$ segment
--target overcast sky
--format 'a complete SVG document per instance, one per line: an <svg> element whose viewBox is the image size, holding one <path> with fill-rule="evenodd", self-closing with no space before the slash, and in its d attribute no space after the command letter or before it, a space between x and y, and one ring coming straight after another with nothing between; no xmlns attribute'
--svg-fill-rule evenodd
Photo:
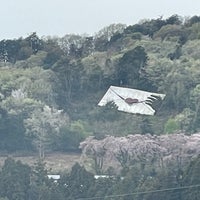
<svg viewBox="0 0 200 200"><path fill-rule="evenodd" d="M67 34L82 34L87 33L92 35L108 25L115 23L121 23L129 25L137 23L143 19L158 19L161 15L165 19L172 15L177 14L183 17L191 17L195 15L200 16L200 0L0 0L1 4L1 12L0 21L1 27L0 36L0 40L5 39L12 39L22 37L27 37L30 33L35 32L40 36L57 36L61 37Z"/></svg>

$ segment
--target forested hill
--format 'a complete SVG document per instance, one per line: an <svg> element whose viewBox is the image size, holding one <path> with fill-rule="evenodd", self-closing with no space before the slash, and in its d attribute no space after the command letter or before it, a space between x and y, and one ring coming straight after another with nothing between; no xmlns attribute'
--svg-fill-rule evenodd
<svg viewBox="0 0 200 200"><path fill-rule="evenodd" d="M45 152L58 151L79 151L79 143L89 136L94 136L99 139L106 135L123 136L130 134L144 134L148 133L156 135L169 134L180 131L190 134L199 131L200 107L200 16L195 16L185 19L177 14L165 19L161 18L143 21L139 23L128 26L121 24L113 24L101 30L93 36L78 35L70 34L63 37L38 37L37 33L33 33L26 38L20 38L12 40L4 40L0 41L0 130L0 152L31 151L39 151L41 158ZM132 115L119 112L109 106L100 109L97 104L110 85L121 86L145 90L151 92L157 92L166 94L165 100L160 104L154 105L157 111L156 116L148 116Z"/></svg>
<svg viewBox="0 0 200 200"><path fill-rule="evenodd" d="M200 175L199 177L200 159L199 154L200 140L200 15L186 18L174 15L166 19L161 18L141 21L140 23L128 26L121 24L111 24L92 36L70 34L63 37L38 37L37 33L32 33L26 38L0 41L0 157L8 156L0 170L0 199L8 200L32 200L39 199L44 200L110 199L127 200L131 199L144 200L156 199L163 200L193 200L199 199ZM111 103L102 108L96 105L111 85L116 86L121 86L166 94L164 101L156 101L153 107L157 111L155 116L135 115L117 111L116 107ZM13 155L37 155L38 160L33 167L9 157ZM60 167L51 171L45 167L44 158ZM79 161L67 172L66 166L72 163L69 158L71 153L75 161ZM48 179L48 173L59 173L60 179L56 180ZM94 174L103 175L104 178L95 179ZM48 155L55 155L52 161ZM61 160L61 155L68 155Z"/></svg>

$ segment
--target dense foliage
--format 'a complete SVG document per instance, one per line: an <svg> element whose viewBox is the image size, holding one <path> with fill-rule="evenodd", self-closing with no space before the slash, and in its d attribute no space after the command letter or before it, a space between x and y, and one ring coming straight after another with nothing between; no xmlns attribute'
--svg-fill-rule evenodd
<svg viewBox="0 0 200 200"><path fill-rule="evenodd" d="M37 199L44 200L52 200L56 199L61 200L96 199L101 199L140 200L163 199L172 200L195 200L199 198L199 176L200 158L198 157L191 162L191 164L187 165L181 170L176 169L172 166L167 168L163 168L155 171L151 166L141 169L139 165L125 170L122 177L111 174L104 176L95 176L77 163L74 165L69 173L63 172L58 180L50 179L48 177L48 172L45 168L45 164L42 160L38 160L32 168L22 163L11 158L7 159L0 173L0 199L5 200L33 200Z"/></svg>
<svg viewBox="0 0 200 200"><path fill-rule="evenodd" d="M161 18L142 21L140 23L128 26L121 24L113 24L101 30L94 36L78 35L70 34L63 37L47 37L39 38L35 32L26 38L0 41L0 153L18 152L38 152L40 160L44 158L46 152L59 151L71 152L80 151L79 146L80 142L88 140L89 136L93 136L95 140L106 139L107 134L111 137L119 136L123 138L130 134L134 135L138 134L145 135L150 134L154 136L182 132L189 135L200 131L200 72L199 68L200 58L200 17L182 18L176 14L166 19ZM79 165L74 166L71 173L63 175L58 185L48 180L43 164L39 162L37 167L33 169L19 162L8 159L1 170L0 195L3 199L78 199L86 197L91 197L138 193L133 197L129 195L116 197L118 199L189 199L196 199L199 194L197 188L189 188L189 193L175 190L169 192L153 193L143 193L139 195L138 191L157 190L173 187L173 188L198 184L197 170L199 163L199 158L190 163L188 167L181 168L181 172L173 169L173 166L155 171L151 168L145 168L143 164L137 161L138 165L131 165L128 152L120 150L117 154L117 158L122 168L121 174L125 178L95 180L92 175ZM110 85L122 86L167 94L165 100L154 105L157 112L155 116L132 115L117 111L114 105L109 104L103 108L96 107L99 101ZM102 172L102 158L106 153L105 149L98 155L92 155L96 168L96 172ZM113 174L113 169L109 167L107 173ZM140 155L140 161L144 161L145 157Z"/></svg>

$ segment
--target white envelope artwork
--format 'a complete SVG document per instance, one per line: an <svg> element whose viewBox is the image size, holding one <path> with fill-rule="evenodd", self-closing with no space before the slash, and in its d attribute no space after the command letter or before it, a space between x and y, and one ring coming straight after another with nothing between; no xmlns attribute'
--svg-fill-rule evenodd
<svg viewBox="0 0 200 200"><path fill-rule="evenodd" d="M155 114L155 110L151 107L151 105L155 100L159 99L163 100L165 96L165 94L153 93L145 91L134 89L122 87L112 86L111 85L103 97L98 104L100 106L104 106L108 103L110 102L114 102L117 107L118 110L121 111L136 114L149 115L153 115Z"/></svg>

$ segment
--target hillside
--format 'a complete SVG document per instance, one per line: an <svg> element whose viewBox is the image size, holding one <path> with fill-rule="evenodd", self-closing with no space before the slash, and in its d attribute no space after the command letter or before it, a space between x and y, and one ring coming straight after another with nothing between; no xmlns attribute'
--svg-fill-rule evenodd
<svg viewBox="0 0 200 200"><path fill-rule="evenodd" d="M199 34L199 26L200 20L197 15L185 20L180 16L174 15L165 20L161 18L144 21L138 24L127 26L120 24L113 24L100 30L95 36L67 35L62 38L39 38L36 32L27 37L13 40L0 40L0 93L1 97L0 106L1 122L0 137L0 151L12 152L19 151L28 151L39 152L39 156L43 157L45 152L52 152L56 151L73 152L79 151L79 143L89 136L94 136L98 138L103 138L107 135L120 136L125 136L129 134L143 134L150 133L154 135L168 134L180 131L190 134L198 131L200 127L198 122L200 117L199 106ZM159 104L154 105L157 112L155 116L132 115L118 112L110 107L101 108L96 105L110 85L121 86L166 94L165 100Z"/></svg>
<svg viewBox="0 0 200 200"><path fill-rule="evenodd" d="M161 18L143 21L133 25L113 24L101 30L93 36L69 34L61 38L57 37L45 37L39 38L36 31L25 38L0 41L0 179L0 199L5 200L66 199L74 200L81 199L112 199L127 200L131 199L144 200L156 199L175 200L199 199L200 138L200 69L200 16L195 16L186 19L176 14L166 19ZM132 88L166 95L163 101L155 101L152 106L156 111L156 115L150 116L120 112L116 108L116 104L110 102L102 108L96 105L111 85ZM56 181L48 178L49 173L61 174L60 179ZM104 175L104 179L95 179L94 174Z"/></svg>

